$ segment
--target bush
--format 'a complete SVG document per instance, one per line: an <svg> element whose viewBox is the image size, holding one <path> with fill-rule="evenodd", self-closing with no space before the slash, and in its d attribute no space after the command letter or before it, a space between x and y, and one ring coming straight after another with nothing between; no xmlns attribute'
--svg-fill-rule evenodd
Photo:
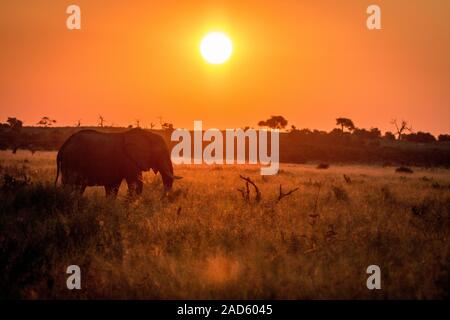
<svg viewBox="0 0 450 320"><path fill-rule="evenodd" d="M321 163L317 165L317 169L327 169L329 168L329 164L323 163Z"/></svg>
<svg viewBox="0 0 450 320"><path fill-rule="evenodd" d="M30 184L30 179L25 175L24 175L20 178L15 177L7 173L6 172L3 176L2 192L3 191L15 191L19 189L23 188Z"/></svg>
<svg viewBox="0 0 450 320"><path fill-rule="evenodd" d="M412 174L413 172L413 170L407 167L401 166L403 167L398 167L395 171L398 173L407 173Z"/></svg>
<svg viewBox="0 0 450 320"><path fill-rule="evenodd" d="M448 134L440 134L438 137L438 141L441 142L449 142L450 140L450 135Z"/></svg>

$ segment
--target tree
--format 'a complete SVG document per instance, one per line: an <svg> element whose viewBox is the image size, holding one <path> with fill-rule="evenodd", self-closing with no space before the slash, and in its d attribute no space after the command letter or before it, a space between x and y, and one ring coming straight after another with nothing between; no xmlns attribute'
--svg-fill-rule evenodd
<svg viewBox="0 0 450 320"><path fill-rule="evenodd" d="M173 124L172 124L168 122L165 122L161 124L161 128L164 130L173 130Z"/></svg>
<svg viewBox="0 0 450 320"><path fill-rule="evenodd" d="M99 127L103 127L105 122L104 117L101 115L99 115L98 118L98 125Z"/></svg>
<svg viewBox="0 0 450 320"><path fill-rule="evenodd" d="M49 117L45 116L43 117L42 117L40 121L37 124L37 125L45 127L47 127L51 126L56 123L56 120L50 119Z"/></svg>
<svg viewBox="0 0 450 320"><path fill-rule="evenodd" d="M304 129L300 129L298 132L305 135L308 135L313 133L310 129L306 128L302 128Z"/></svg>
<svg viewBox="0 0 450 320"><path fill-rule="evenodd" d="M395 127L397 135L397 140L401 140L404 133L406 131L412 132L412 126L411 126L404 120L402 120L400 126L397 122L397 119L393 119L391 122Z"/></svg>
<svg viewBox="0 0 450 320"><path fill-rule="evenodd" d="M377 128L371 128L370 130L370 134L372 139L377 139L381 137L381 131Z"/></svg>
<svg viewBox="0 0 450 320"><path fill-rule="evenodd" d="M381 131L377 128L371 128L370 130L355 128L352 134L360 138L365 139L374 140L380 138L381 134Z"/></svg>
<svg viewBox="0 0 450 320"><path fill-rule="evenodd" d="M161 128L163 128L163 124L164 124L162 116L158 116L157 118L159 121L159 125L160 123Z"/></svg>
<svg viewBox="0 0 450 320"><path fill-rule="evenodd" d="M393 141L396 139L394 134L392 132L388 131L386 132L385 133L383 138L386 140Z"/></svg>
<svg viewBox="0 0 450 320"><path fill-rule="evenodd" d="M136 119L136 128L140 128L140 119Z"/></svg>
<svg viewBox="0 0 450 320"><path fill-rule="evenodd" d="M436 141L436 138L431 134L427 132L423 132L419 131L420 132L408 134L403 136L402 138L407 141L419 143L431 143Z"/></svg>
<svg viewBox="0 0 450 320"><path fill-rule="evenodd" d="M331 136L338 136L338 137L343 135L343 131L341 129L335 128L331 130L328 134Z"/></svg>
<svg viewBox="0 0 450 320"><path fill-rule="evenodd" d="M350 131L353 131L355 128L355 126L352 120L347 118L337 118L336 120L336 124L337 126L341 126L341 131L344 132L344 128L346 128Z"/></svg>
<svg viewBox="0 0 450 320"><path fill-rule="evenodd" d="M450 140L450 135L448 134L440 134L438 137L438 141L441 142L449 142Z"/></svg>
<svg viewBox="0 0 450 320"><path fill-rule="evenodd" d="M20 131L23 125L23 122L20 120L14 117L8 117L7 122L12 131Z"/></svg>
<svg viewBox="0 0 450 320"><path fill-rule="evenodd" d="M267 120L258 122L258 126L263 127L268 127L274 129L283 129L287 126L288 122L283 116L272 116Z"/></svg>
<svg viewBox="0 0 450 320"><path fill-rule="evenodd" d="M173 131L174 129L173 124L171 123L165 122L161 124L161 128L164 130L166 130Z"/></svg>

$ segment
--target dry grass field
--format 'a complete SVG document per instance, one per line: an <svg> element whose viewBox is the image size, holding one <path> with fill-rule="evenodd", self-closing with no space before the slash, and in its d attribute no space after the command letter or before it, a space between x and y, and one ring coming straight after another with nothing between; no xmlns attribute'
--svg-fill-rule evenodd
<svg viewBox="0 0 450 320"><path fill-rule="evenodd" d="M118 200L106 199L102 188L89 188L81 198L53 186L55 175L55 152L19 152L14 155L9 152L0 152L0 298L51 299L151 298L162 299L415 299L449 298L450 237L450 170L413 168L414 173L396 173L394 167L332 165L327 169L317 169L315 165L282 165L278 176L261 177L257 166L175 166L175 173L185 178L175 183L173 193L164 197L160 176L146 172L143 197L128 199L124 182ZM82 274L82 290L69 291L66 287L66 267L73 264L80 265ZM382 273L382 290L368 290L366 286L366 268L371 264L379 265ZM246 185L239 175L250 177L261 191L261 200L256 202L254 190L250 184L250 198L246 200ZM280 184L284 193L298 187L295 192L278 201Z"/></svg>

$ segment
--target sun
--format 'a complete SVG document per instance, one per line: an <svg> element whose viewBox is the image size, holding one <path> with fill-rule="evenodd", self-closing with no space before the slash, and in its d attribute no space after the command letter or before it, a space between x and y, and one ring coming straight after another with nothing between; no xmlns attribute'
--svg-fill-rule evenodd
<svg viewBox="0 0 450 320"><path fill-rule="evenodd" d="M232 43L229 37L225 33L221 32L209 32L202 40L200 46L200 51L202 56L208 63L213 64L221 64L227 61L230 57L232 53L233 49Z"/></svg>

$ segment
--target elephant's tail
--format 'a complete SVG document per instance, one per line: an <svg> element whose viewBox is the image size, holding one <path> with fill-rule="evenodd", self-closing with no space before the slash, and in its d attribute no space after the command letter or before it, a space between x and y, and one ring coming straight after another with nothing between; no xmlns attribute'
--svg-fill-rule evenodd
<svg viewBox="0 0 450 320"><path fill-rule="evenodd" d="M56 177L55 181L54 183L56 188L58 180L60 171L61 161L59 152L58 151L57 160L56 158L57 166Z"/></svg>

